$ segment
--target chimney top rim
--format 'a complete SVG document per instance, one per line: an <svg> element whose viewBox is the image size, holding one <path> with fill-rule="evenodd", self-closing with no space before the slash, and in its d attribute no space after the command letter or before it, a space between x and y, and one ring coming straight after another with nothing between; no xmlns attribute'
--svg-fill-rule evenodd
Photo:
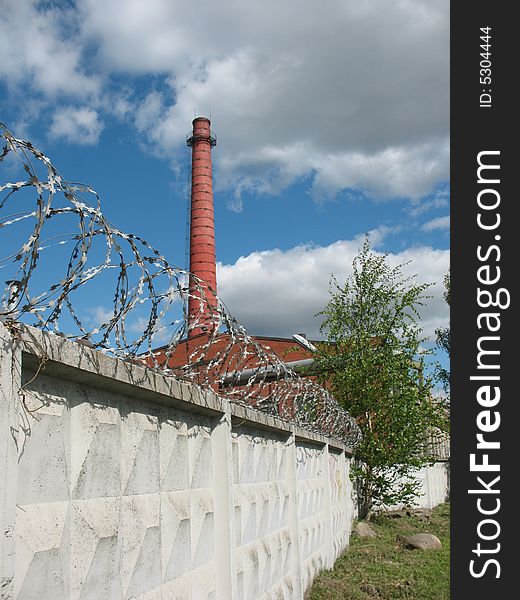
<svg viewBox="0 0 520 600"><path fill-rule="evenodd" d="M210 119L207 117L203 116L199 116L195 118L194 118L192 122L192 124L194 124L199 121L204 121L210 123L211 123Z"/></svg>

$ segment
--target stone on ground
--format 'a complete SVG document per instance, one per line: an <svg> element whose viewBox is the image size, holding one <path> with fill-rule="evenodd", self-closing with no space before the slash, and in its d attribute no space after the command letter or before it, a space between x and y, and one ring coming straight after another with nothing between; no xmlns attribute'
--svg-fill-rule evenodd
<svg viewBox="0 0 520 600"><path fill-rule="evenodd" d="M355 527L354 530L357 535L364 538L373 538L378 537L376 532L374 530L368 523L364 522L358 522Z"/></svg>
<svg viewBox="0 0 520 600"><path fill-rule="evenodd" d="M414 535L403 538L403 542L406 548L411 549L420 549L424 550L437 549L441 549L442 545L438 537L432 534L426 533L420 533Z"/></svg>

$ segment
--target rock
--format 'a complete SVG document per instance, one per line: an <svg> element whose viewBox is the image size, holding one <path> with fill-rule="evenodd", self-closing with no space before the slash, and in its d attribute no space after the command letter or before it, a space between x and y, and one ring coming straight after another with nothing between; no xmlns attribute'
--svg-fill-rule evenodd
<svg viewBox="0 0 520 600"><path fill-rule="evenodd" d="M374 585L367 583L365 583L360 586L360 590L368 595L372 597L379 597L379 594L377 589Z"/></svg>
<svg viewBox="0 0 520 600"><path fill-rule="evenodd" d="M378 537L377 533L374 530L368 523L364 522L358 522L355 527L354 530L357 535L364 538L373 538Z"/></svg>
<svg viewBox="0 0 520 600"><path fill-rule="evenodd" d="M420 549L424 550L437 549L441 549L442 545L438 537L432 534L426 533L421 533L410 536L403 537L403 543L407 549Z"/></svg>
<svg viewBox="0 0 520 600"><path fill-rule="evenodd" d="M410 511L410 515L426 521L430 519L432 514L432 510L427 508L416 508L418 509L413 509Z"/></svg>
<svg viewBox="0 0 520 600"><path fill-rule="evenodd" d="M412 509L412 514L417 515L423 515L429 517L432 515L433 509L429 508L414 508L416 509Z"/></svg>
<svg viewBox="0 0 520 600"><path fill-rule="evenodd" d="M393 511L388 511L382 514L390 518L402 518L408 515L406 510L395 510Z"/></svg>

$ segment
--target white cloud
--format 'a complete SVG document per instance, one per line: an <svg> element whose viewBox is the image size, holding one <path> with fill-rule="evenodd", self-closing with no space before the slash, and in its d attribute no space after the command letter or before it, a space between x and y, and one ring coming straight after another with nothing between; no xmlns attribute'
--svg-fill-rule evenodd
<svg viewBox="0 0 520 600"><path fill-rule="evenodd" d="M319 337L320 319L313 316L325 307L329 297L329 285L332 275L342 284L352 271L352 262L363 240L359 239L338 241L328 246L301 245L286 251L276 249L253 253L239 259L232 265L218 265L218 286L220 295L232 313L251 333L259 335L289 336L294 333L303 332L310 337ZM393 266L411 261L402 271L407 275L418 274L417 282L436 283L428 292L432 297L422 311L422 325L425 335L435 339L435 329L448 323L449 308L443 298L443 278L449 267L449 251L433 249L429 247L419 247L388 255L388 263ZM371 233L373 249L383 241L384 232L377 230Z"/></svg>
<svg viewBox="0 0 520 600"><path fill-rule="evenodd" d="M357 0L330 0L325 11L313 0L296 0L282 3L272 0L245 6L233 0L197 2L196 9L189 4L167 0L150 0L146 3L116 0L82 2L84 37L98 44L98 59L106 69L135 74L164 73L170 91L152 91L139 103L135 122L156 148L175 157L194 114L211 114L220 143L214 154L218 170L217 187L237 192L231 208L241 209L240 190L276 193L303 175L312 175L314 196L330 196L347 187L362 188L374 197L404 196L416 199L431 191L437 182L448 179L449 3L445 0L366 1L361 8Z"/></svg>
<svg viewBox="0 0 520 600"><path fill-rule="evenodd" d="M313 179L311 193L317 199L333 197L340 191L348 188L363 191L368 196L375 199L401 197L417 200L430 192L437 182L445 179L444 166L449 160L449 142L444 139L436 139L426 143L417 145L386 148L379 152L354 151L350 152L320 150L307 142L300 142L280 148L266 146L257 153L242 151L232 158L224 157L221 161L217 189L225 189L234 186L235 193L249 189L257 192L274 194L304 176L312 173ZM236 172L242 174L237 182Z"/></svg>
<svg viewBox="0 0 520 600"><path fill-rule="evenodd" d="M109 322L113 319L114 315L113 309L111 309L101 305L90 307L85 310L86 317L85 318L85 322L93 328Z"/></svg>
<svg viewBox="0 0 520 600"><path fill-rule="evenodd" d="M3 0L4 25L0 25L1 78L30 92L60 101L76 95L89 110L129 119L132 114L138 131L150 149L174 160L184 145L184 138L194 114L210 114L220 143L214 153L217 170L216 187L236 193L230 207L240 211L243 192L277 193L302 176L310 177L314 197L327 198L346 188L362 189L374 198L399 196L417 200L448 178L449 92L449 0L364 0L328 0L326 10L314 0L265 1L245 4L234 0L183 2L176 0L82 0L65 8L59 3ZM77 139L91 144L97 138L92 127ZM118 94L122 74L135 93ZM53 135L65 127L54 122Z"/></svg>
<svg viewBox="0 0 520 600"><path fill-rule="evenodd" d="M415 218L428 212L437 209L449 207L450 199L450 191L449 184L442 187L436 191L432 198L429 198L427 202L413 202L409 208L408 211L411 217Z"/></svg>
<svg viewBox="0 0 520 600"><path fill-rule="evenodd" d="M423 224L422 229L426 231L429 231L441 229L449 229L450 225L450 215L447 216L439 217L431 220Z"/></svg>
<svg viewBox="0 0 520 600"><path fill-rule="evenodd" d="M96 111L89 108L80 108L69 107L58 110L54 115L49 131L51 138L63 138L70 142L82 145L90 145L96 143L103 128L103 126Z"/></svg>
<svg viewBox="0 0 520 600"><path fill-rule="evenodd" d="M0 20L0 78L5 80L11 88L20 87L25 95L30 91L37 92L49 98L55 98L61 95L80 97L84 98L96 95L100 89L100 76L87 74L81 63L82 57L82 46L75 37L76 29L75 17L72 11L54 6L41 7L41 3L34 0L3 0L0 4L2 16Z"/></svg>
<svg viewBox="0 0 520 600"><path fill-rule="evenodd" d="M112 309L99 305L90 307L85 310L84 324L93 329L111 321L115 317ZM132 314L125 322L126 333L128 341L135 340L139 338L149 326L149 316L136 316ZM152 336L153 343L157 346L169 342L172 337L177 323L173 323L168 319L164 317L155 324L156 331Z"/></svg>

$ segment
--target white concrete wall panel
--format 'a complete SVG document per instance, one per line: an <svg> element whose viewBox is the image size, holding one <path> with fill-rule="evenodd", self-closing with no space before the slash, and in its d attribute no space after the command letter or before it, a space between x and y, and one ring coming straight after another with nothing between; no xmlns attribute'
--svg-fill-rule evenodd
<svg viewBox="0 0 520 600"><path fill-rule="evenodd" d="M17 540L15 535L18 469L18 441L24 434L20 431L18 411L22 400L18 395L21 372L21 351L7 330L0 322L0 530L2 534L0 538L0 597L4 596L8 598L13 597L14 576L16 557ZM31 551L21 543L21 553Z"/></svg>
<svg viewBox="0 0 520 600"><path fill-rule="evenodd" d="M418 506L425 508L432 508L446 501L449 497L449 462L445 461L439 461L420 470L418 474L421 482L421 492L417 499Z"/></svg>
<svg viewBox="0 0 520 600"><path fill-rule="evenodd" d="M290 598L295 585L295 574L292 565L292 543L288 517L290 494L287 482L289 475L287 467L288 437L248 427L237 427L232 433L234 533L236 564L236 582L237 598L255 600L261 598Z"/></svg>
<svg viewBox="0 0 520 600"><path fill-rule="evenodd" d="M14 337L0 324L0 487L2 532L0 590L1 600L275 600L301 599L319 570L330 566L348 543L353 514L346 448L339 443L249 408L239 407L206 392L53 336L29 329ZM42 352L48 357L45 370L32 377Z"/></svg>
<svg viewBox="0 0 520 600"><path fill-rule="evenodd" d="M301 564L302 587L305 589L310 586L317 573L323 569L327 562L327 551L326 544L328 533L326 523L326 503L328 470L324 469L324 460L327 450L325 446L321 447L297 441L296 448L296 468L299 526L300 530L299 541Z"/></svg>
<svg viewBox="0 0 520 600"><path fill-rule="evenodd" d="M31 430L19 451L16 534L18 541L13 597L45 599L162 598L163 586L184 577L178 587L186 590L184 597L211 598L214 593L214 540L211 462L211 424L207 418L163 407L40 374L25 390L27 410L35 412L30 424Z"/></svg>
<svg viewBox="0 0 520 600"><path fill-rule="evenodd" d="M348 544L351 532L352 516L354 513L354 503L349 471L349 463L345 458L344 454L339 452L329 451L328 456L330 491L333 553L334 559L338 558L342 551Z"/></svg>
<svg viewBox="0 0 520 600"><path fill-rule="evenodd" d="M415 471L413 475L414 479L419 482L419 492L414 498L414 506L417 508L426 508L431 509L448 500L450 492L450 461L442 460L429 465ZM404 505L402 503L383 507L384 510L396 510L403 509Z"/></svg>

